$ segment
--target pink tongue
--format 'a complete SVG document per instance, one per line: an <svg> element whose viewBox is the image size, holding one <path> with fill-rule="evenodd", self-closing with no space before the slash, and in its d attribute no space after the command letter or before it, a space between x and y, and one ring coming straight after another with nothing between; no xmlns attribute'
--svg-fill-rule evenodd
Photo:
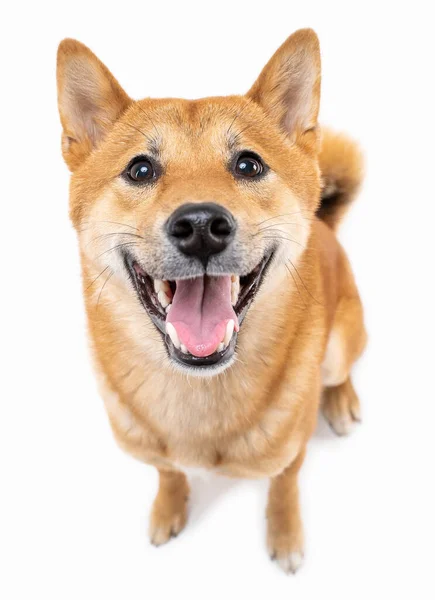
<svg viewBox="0 0 435 600"><path fill-rule="evenodd" d="M234 320L236 330L238 330L238 320L231 303L231 276L212 277L205 276L193 279L176 281L176 289L166 321L174 326L180 341L193 356L204 357L214 353L225 336L226 326L229 320Z"/></svg>

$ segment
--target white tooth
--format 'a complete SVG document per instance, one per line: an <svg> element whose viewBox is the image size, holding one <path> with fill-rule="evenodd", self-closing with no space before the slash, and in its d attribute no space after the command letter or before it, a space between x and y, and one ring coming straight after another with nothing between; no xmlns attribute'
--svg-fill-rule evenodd
<svg viewBox="0 0 435 600"><path fill-rule="evenodd" d="M169 311L171 308L172 304L168 304L165 309L166 313L169 313Z"/></svg>
<svg viewBox="0 0 435 600"><path fill-rule="evenodd" d="M234 320L230 320L227 324L226 329L225 336L223 340L224 347L226 347L229 343L232 337L234 329Z"/></svg>
<svg viewBox="0 0 435 600"><path fill-rule="evenodd" d="M165 308L171 303L170 299L164 291L160 290L158 293L158 299L161 305Z"/></svg>
<svg viewBox="0 0 435 600"><path fill-rule="evenodd" d="M225 347L223 342L221 342L218 347L217 350L217 352L221 352L223 351Z"/></svg>
<svg viewBox="0 0 435 600"><path fill-rule="evenodd" d="M240 280L238 276L232 274L231 279L231 302L234 306L237 302L240 290Z"/></svg>
<svg viewBox="0 0 435 600"><path fill-rule="evenodd" d="M169 282L166 280L160 280L156 279L155 281L154 279L154 288L160 300L160 296L159 295L160 293L164 293L169 300L169 302L170 302L173 296L171 288ZM162 302L161 302L164 307L167 305L167 301L166 304Z"/></svg>
<svg viewBox="0 0 435 600"><path fill-rule="evenodd" d="M183 344L181 344L181 351L185 354L189 353L188 352L187 347Z"/></svg>
<svg viewBox="0 0 435 600"><path fill-rule="evenodd" d="M160 290L164 291L168 291L170 288L169 282L166 280L161 280L155 279L154 282L154 288L156 292L160 291Z"/></svg>
<svg viewBox="0 0 435 600"><path fill-rule="evenodd" d="M180 349L180 341L178 337L178 335L174 326L170 323L166 323L166 332L169 336L170 337L173 344L177 349Z"/></svg>

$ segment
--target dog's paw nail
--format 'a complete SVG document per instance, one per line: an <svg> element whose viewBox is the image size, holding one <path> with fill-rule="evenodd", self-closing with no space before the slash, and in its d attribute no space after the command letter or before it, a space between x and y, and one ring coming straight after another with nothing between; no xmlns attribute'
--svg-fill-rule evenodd
<svg viewBox="0 0 435 600"><path fill-rule="evenodd" d="M186 522L186 513L176 514L166 519L153 517L150 524L149 535L151 543L156 547L168 542L172 538L177 537L184 527Z"/></svg>
<svg viewBox="0 0 435 600"><path fill-rule="evenodd" d="M303 562L303 555L300 551L295 551L287 554L278 558L277 562L281 569L287 574L295 574L301 566Z"/></svg>
<svg viewBox="0 0 435 600"><path fill-rule="evenodd" d="M330 421L330 425L337 435L341 436L345 436L350 434L354 430L356 426L356 422L349 416L338 418L331 422Z"/></svg>

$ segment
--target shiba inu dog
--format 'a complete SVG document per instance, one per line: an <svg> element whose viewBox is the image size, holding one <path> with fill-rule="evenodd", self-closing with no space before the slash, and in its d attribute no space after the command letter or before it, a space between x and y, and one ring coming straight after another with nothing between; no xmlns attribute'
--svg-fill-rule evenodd
<svg viewBox="0 0 435 600"><path fill-rule="evenodd" d="M70 191L70 214L79 239L85 300L95 365L114 435L123 449L159 470L159 490L151 513L150 538L158 546L180 532L186 523L189 486L185 471L191 467L208 469L227 476L271 479L267 512L269 553L287 573L296 571L303 558L303 540L297 478L320 405L333 430L344 435L359 418L359 402L350 379L351 368L364 349L366 340L362 307L349 263L334 231L362 182L362 162L358 148L349 139L318 127L321 71L318 38L312 30L300 30L290 36L274 55L246 95L189 100L175 99L131 100L105 66L81 43L66 38L59 46L57 68L63 156L72 173Z"/></svg>

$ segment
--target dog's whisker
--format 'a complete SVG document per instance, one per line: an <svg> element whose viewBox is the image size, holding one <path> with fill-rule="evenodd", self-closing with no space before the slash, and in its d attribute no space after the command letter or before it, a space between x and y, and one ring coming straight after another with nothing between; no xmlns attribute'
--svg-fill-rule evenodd
<svg viewBox="0 0 435 600"><path fill-rule="evenodd" d="M100 239L115 236L128 236L138 238L143 241L146 239L144 237L137 234L132 233L128 232L110 232L112 233L108 233L99 235L87 242L86 247L93 242L95 242Z"/></svg>
<svg viewBox="0 0 435 600"><path fill-rule="evenodd" d="M258 234L264 231L278 229L276 230L280 231L278 228L281 226L291 225L307 229L307 227L306 223L285 222L279 222L281 223L271 224L269 225L258 229Z"/></svg>
<svg viewBox="0 0 435 600"><path fill-rule="evenodd" d="M110 268L109 266L110 265L106 266L92 282L85 288L85 292L98 280L101 275L103 275L106 270Z"/></svg>
<svg viewBox="0 0 435 600"><path fill-rule="evenodd" d="M264 227L259 228L258 231L259 232L267 230L267 229L277 227L286 225L290 225L301 226L302 224L298 222L293 222L283 221L285 222L273 223L268 225Z"/></svg>
<svg viewBox="0 0 435 600"><path fill-rule="evenodd" d="M307 303L305 299L303 297L299 289L299 287L296 280L287 263L285 263L285 266L293 281L299 295L302 301L304 302L305 308L307 308Z"/></svg>
<svg viewBox="0 0 435 600"><path fill-rule="evenodd" d="M268 117L264 116L260 121L254 121L250 123L242 129L234 136L233 141L233 145L237 144L243 133L252 127L260 124Z"/></svg>
<svg viewBox="0 0 435 600"><path fill-rule="evenodd" d="M297 214L307 212L312 215L312 211L308 209L300 209L300 210L289 213L284 213L280 215L273 216L263 220L256 224L258 227L264 223L274 219L291 216ZM304 219L308 220L308 218L303 216ZM315 220L317 219L312 219Z"/></svg>
<svg viewBox="0 0 435 600"><path fill-rule="evenodd" d="M157 128L154 121L153 120L149 114L145 112L139 104L137 104L137 108L150 120L153 127L155 131L158 138L160 138L162 137L161 133Z"/></svg>
<svg viewBox="0 0 435 600"><path fill-rule="evenodd" d="M316 299L307 287L300 274L298 270L294 264L289 258L288 261L294 269L305 290L310 296L314 301L320 305L322 305L322 303L317 299Z"/></svg>
<svg viewBox="0 0 435 600"><path fill-rule="evenodd" d="M103 292L108 282L114 274L114 273L111 269L111 271L108 276L104 282L100 291L98 297L96 305L96 309L98 309L99 303Z"/></svg>
<svg viewBox="0 0 435 600"><path fill-rule="evenodd" d="M147 140L150 145L150 146L155 144L155 142L154 138L153 138L144 132L139 128L135 126L128 122L124 122L124 124L130 127L135 130L143 136Z"/></svg>
<svg viewBox="0 0 435 600"><path fill-rule="evenodd" d="M290 238L285 237L281 236L262 236L263 239L274 240L281 240L291 242L296 244L300 246L301 247L303 247L303 245L299 242Z"/></svg>
<svg viewBox="0 0 435 600"><path fill-rule="evenodd" d="M123 247L132 246L138 246L138 243L136 242L126 242L117 245L106 250L100 254L96 257L97 259L104 255L108 253L116 250Z"/></svg>
<svg viewBox="0 0 435 600"><path fill-rule="evenodd" d="M247 103L238 111L233 119L230 124L230 125L227 130L227 136L229 136L231 132L233 126L235 122L242 114L250 104L253 101L249 98Z"/></svg>
<svg viewBox="0 0 435 600"><path fill-rule="evenodd" d="M102 220L98 220L94 221L90 220L83 221L84 224L91 224L89 225L95 224L104 223L122 226L123 227L127 227L132 229L136 231L140 230L136 227L132 226L131 224L115 222L116 221Z"/></svg>

